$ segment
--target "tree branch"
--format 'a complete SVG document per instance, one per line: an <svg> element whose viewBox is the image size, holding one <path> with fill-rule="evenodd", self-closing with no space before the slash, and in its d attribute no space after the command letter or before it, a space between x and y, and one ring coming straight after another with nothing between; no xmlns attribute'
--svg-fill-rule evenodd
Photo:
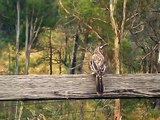
<svg viewBox="0 0 160 120"><path fill-rule="evenodd" d="M60 5L67 14L73 16L80 21L82 21L82 19L80 17L73 13L72 15L64 6L61 0L59 0L59 3ZM106 43L106 41L100 36L98 32L93 29L93 27L85 22L82 23L89 28L89 29L93 31L93 32L98 38L99 39Z"/></svg>

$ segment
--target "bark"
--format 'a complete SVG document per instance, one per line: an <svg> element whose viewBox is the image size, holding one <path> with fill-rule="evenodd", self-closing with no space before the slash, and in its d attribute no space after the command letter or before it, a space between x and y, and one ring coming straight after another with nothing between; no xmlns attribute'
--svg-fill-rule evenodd
<svg viewBox="0 0 160 120"><path fill-rule="evenodd" d="M146 57L143 61L142 67L143 73L147 73L148 71L148 57Z"/></svg>
<svg viewBox="0 0 160 120"><path fill-rule="evenodd" d="M25 38L25 75L28 75L29 63L29 56L28 45L29 39L28 41L29 37L28 39L29 28L28 17L27 11L26 14L26 25Z"/></svg>
<svg viewBox="0 0 160 120"><path fill-rule="evenodd" d="M8 52L8 73L10 76L11 72L10 70L11 68L11 54L10 45L8 45L8 49L9 47Z"/></svg>
<svg viewBox="0 0 160 120"><path fill-rule="evenodd" d="M158 73L160 73L160 41L158 44Z"/></svg>
<svg viewBox="0 0 160 120"><path fill-rule="evenodd" d="M123 73L122 58L121 53L121 43L122 39L124 36L124 29L126 17L126 8L127 0L124 0L123 3L123 11L122 20L120 28L119 37L119 48L120 46L119 54L119 58L120 62L119 60L120 64L120 73Z"/></svg>
<svg viewBox="0 0 160 120"><path fill-rule="evenodd" d="M64 62L66 63L67 62L68 50L68 42L69 36L67 32L66 31L65 38L65 49Z"/></svg>
<svg viewBox="0 0 160 120"><path fill-rule="evenodd" d="M154 51L150 53L152 54L149 55L149 64L148 68L149 70L148 69L149 73L153 73L153 63L154 65L153 60Z"/></svg>
<svg viewBox="0 0 160 120"><path fill-rule="evenodd" d="M79 24L76 31L75 39L73 47L72 56L71 63L71 67L70 74L74 74L75 72L76 67L75 69L76 66L76 62L78 62L76 60L78 47L79 33Z"/></svg>
<svg viewBox="0 0 160 120"><path fill-rule="evenodd" d="M59 55L59 74L63 73L62 72L62 52L61 47L58 53Z"/></svg>
<svg viewBox="0 0 160 120"><path fill-rule="evenodd" d="M19 111L18 120L21 120L21 118L23 111L23 103L24 102L20 101L20 106Z"/></svg>
<svg viewBox="0 0 160 120"><path fill-rule="evenodd" d="M19 43L20 29L20 2L21 1L17 0L17 6L16 4L17 12L17 17L16 30L16 63L15 74L19 74L19 62L18 64L19 60Z"/></svg>
<svg viewBox="0 0 160 120"><path fill-rule="evenodd" d="M120 101L121 103L120 99L115 99L115 105L114 116L114 120L121 120L121 106Z"/></svg>
<svg viewBox="0 0 160 120"><path fill-rule="evenodd" d="M53 65L52 60L52 36L51 27L50 29L50 33L49 40L49 44L50 56L50 63L49 61L50 69L50 75L52 75L52 70L53 72L52 67L52 63Z"/></svg>
<svg viewBox="0 0 160 120"><path fill-rule="evenodd" d="M15 112L14 120L15 119L19 118L18 117L18 105L19 101L16 101Z"/></svg>

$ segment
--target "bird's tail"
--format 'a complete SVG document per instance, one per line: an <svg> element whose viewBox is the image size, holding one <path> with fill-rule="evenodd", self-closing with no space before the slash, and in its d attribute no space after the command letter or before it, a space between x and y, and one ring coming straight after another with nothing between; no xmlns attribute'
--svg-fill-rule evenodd
<svg viewBox="0 0 160 120"><path fill-rule="evenodd" d="M102 76L100 75L96 75L96 86L97 94L98 94L102 95L104 90L103 85Z"/></svg>

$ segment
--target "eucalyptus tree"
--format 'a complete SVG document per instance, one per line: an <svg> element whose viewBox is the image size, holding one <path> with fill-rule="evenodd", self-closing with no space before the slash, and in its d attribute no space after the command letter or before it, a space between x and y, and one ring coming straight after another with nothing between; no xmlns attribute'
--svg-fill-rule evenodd
<svg viewBox="0 0 160 120"><path fill-rule="evenodd" d="M17 0L16 6L17 10L17 16L16 29L16 54L15 52L16 56L16 67L15 74L16 74L20 73L17 71L19 71L18 67L19 69L18 65L19 66L18 62L19 62L18 58L19 60L18 54L19 56L19 44L20 30L20 10L21 12L20 7L20 0Z"/></svg>
<svg viewBox="0 0 160 120"><path fill-rule="evenodd" d="M57 21L58 11L57 11L58 6L57 5L56 0L37 0L26 0L25 4L25 8L24 12L25 16L25 37L25 52L26 56L25 61L25 74L28 74L29 64L31 49L35 40L37 39L39 34L43 27L54 27Z"/></svg>
<svg viewBox="0 0 160 120"><path fill-rule="evenodd" d="M103 44L105 44L110 37L109 32L107 34L106 29L111 30L111 25L110 27L109 23L106 18L107 18L105 11L104 1L101 1L101 2L97 4L93 1L80 0L70 1L62 1L60 0L59 3L62 12L68 20L69 25L72 26L75 36L73 47L71 60L70 65L71 63L70 70L71 68L70 73L75 73L75 71L76 67L78 71L76 72L83 72L82 70L84 58L89 44L90 44L90 48L96 45ZM79 46L79 49L75 49L73 48L78 48ZM81 54L79 56L79 50ZM103 27L106 26L108 27ZM79 40L76 39L78 38ZM78 42L78 46L77 44Z"/></svg>
<svg viewBox="0 0 160 120"><path fill-rule="evenodd" d="M117 21L116 21L114 17L115 13L115 11L117 4L117 0L110 0L110 16L112 28L114 29L115 36L114 45L114 56L115 64L116 74L120 74L120 54L119 56L120 50L120 43L123 36L123 33L126 16L126 6L127 0L124 0L123 3L123 7L122 12L123 10L122 22L120 26L119 26ZM114 120L120 120L121 118L121 114L120 99L116 99L115 102Z"/></svg>

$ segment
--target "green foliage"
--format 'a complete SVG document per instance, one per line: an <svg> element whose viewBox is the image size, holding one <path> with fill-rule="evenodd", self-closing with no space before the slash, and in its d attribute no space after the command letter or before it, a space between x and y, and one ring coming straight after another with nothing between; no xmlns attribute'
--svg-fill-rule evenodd
<svg viewBox="0 0 160 120"><path fill-rule="evenodd" d="M78 6L77 10L80 14L82 17L90 17L88 18L95 16L97 14L98 14L97 8L93 3L88 0L80 0L79 2L78 0L77 8Z"/></svg>
<svg viewBox="0 0 160 120"><path fill-rule="evenodd" d="M28 5L30 8L34 8L36 10L44 9L43 8L44 3L45 5L45 0L26 0L27 7Z"/></svg>
<svg viewBox="0 0 160 120"><path fill-rule="evenodd" d="M159 117L160 112L159 109L149 109L149 117L156 119L160 118Z"/></svg>

